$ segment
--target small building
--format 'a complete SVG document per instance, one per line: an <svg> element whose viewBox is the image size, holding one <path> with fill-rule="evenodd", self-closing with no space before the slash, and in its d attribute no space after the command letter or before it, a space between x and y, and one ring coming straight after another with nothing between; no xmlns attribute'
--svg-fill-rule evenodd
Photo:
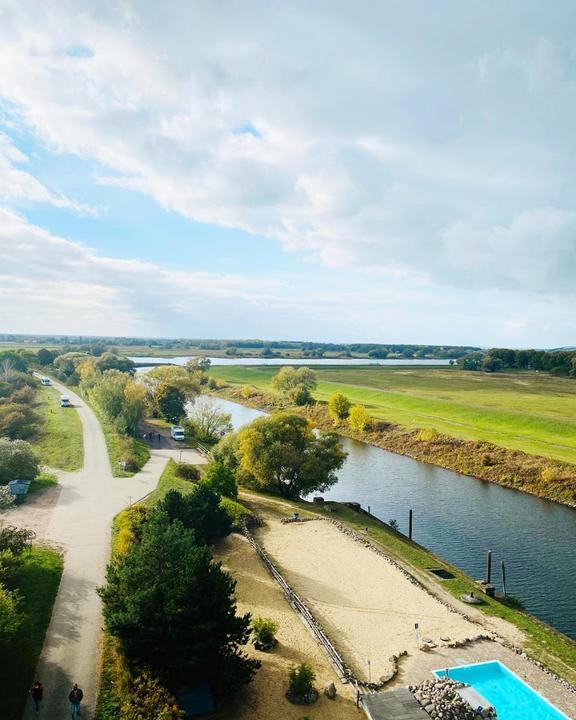
<svg viewBox="0 0 576 720"><path fill-rule="evenodd" d="M13 480L8 483L8 487L10 491L13 495L17 497L21 497L25 496L28 492L31 482L32 481L26 480Z"/></svg>

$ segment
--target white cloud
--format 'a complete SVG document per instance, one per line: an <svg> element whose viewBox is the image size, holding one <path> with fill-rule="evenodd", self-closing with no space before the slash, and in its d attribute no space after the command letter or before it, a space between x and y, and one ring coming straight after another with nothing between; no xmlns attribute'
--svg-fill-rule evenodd
<svg viewBox="0 0 576 720"><path fill-rule="evenodd" d="M0 198L6 202L45 203L70 210L80 215L96 217L97 213L96 209L81 204L61 194L52 192L31 173L17 167L28 162L29 158L17 148L9 137L4 133L0 132Z"/></svg>
<svg viewBox="0 0 576 720"><path fill-rule="evenodd" d="M186 217L265 235L333 267L354 267L449 283L463 281L486 286L574 289L553 273L565 274L568 261L574 265L565 228L540 226L543 242L535 242L534 219L545 213L570 216L576 210L573 191L576 138L573 132L576 103L571 30L576 19L572 2L556 2L553 14L545 4L512 1L487 14L482 2L408 5L362 1L353 8L346 2L270 4L257 2L173 3L166 10L151 2L83 2L83 12L66 0L56 0L47 6L23 0L5 4L0 19L0 95L14 110L13 117L29 126L51 149L96 160L109 169L99 182L136 189ZM499 272L486 274L494 244L478 240L509 226L511 232L497 232ZM457 254L459 277L454 274L454 234L460 246L472 249L474 264ZM25 176L29 195L46 193ZM519 264L528 272L518 273L517 254L528 257Z"/></svg>

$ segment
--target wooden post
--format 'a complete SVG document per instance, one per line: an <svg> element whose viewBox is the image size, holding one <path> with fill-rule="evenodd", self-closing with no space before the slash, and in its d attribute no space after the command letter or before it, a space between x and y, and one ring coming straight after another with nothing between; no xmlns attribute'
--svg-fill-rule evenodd
<svg viewBox="0 0 576 720"><path fill-rule="evenodd" d="M413 511L411 508L409 511L409 529L408 536L410 540L412 540L413 530Z"/></svg>
<svg viewBox="0 0 576 720"><path fill-rule="evenodd" d="M489 584L491 583L491 579L492 559L492 555L491 551L488 551L487 555L486 568L486 583Z"/></svg>
<svg viewBox="0 0 576 720"><path fill-rule="evenodd" d="M504 597L507 597L506 583L506 579L505 564L503 560L501 564L502 575L502 579L503 587Z"/></svg>

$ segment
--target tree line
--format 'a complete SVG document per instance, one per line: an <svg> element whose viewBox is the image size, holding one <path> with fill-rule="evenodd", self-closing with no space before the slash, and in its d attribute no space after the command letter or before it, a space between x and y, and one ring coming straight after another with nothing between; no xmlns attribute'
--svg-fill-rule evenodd
<svg viewBox="0 0 576 720"><path fill-rule="evenodd" d="M495 372L513 369L546 372L554 375L576 377L576 351L568 350L545 351L543 350L494 348L484 352L480 351L469 353L458 359L457 364L461 369L474 371Z"/></svg>

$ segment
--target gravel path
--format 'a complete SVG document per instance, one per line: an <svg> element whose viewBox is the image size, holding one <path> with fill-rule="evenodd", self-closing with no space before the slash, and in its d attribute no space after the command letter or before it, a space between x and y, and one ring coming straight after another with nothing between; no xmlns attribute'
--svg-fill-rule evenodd
<svg viewBox="0 0 576 720"><path fill-rule="evenodd" d="M47 519L39 529L42 539L64 549L64 571L36 674L44 686L44 701L41 716L53 720L69 718L68 692L75 682L84 690L81 718L93 718L99 687L102 617L100 600L95 589L103 584L110 551L110 534L112 519L121 509L154 489L167 461L176 451L165 450L155 451L143 470L132 478L113 478L104 437L98 420L86 403L69 389L54 382L55 388L69 396L82 421L84 437L84 467L76 473L62 473L60 477L60 491ZM36 717L30 700L24 712L24 719ZM26 518L22 509L19 525ZM194 461L203 462L199 455Z"/></svg>

